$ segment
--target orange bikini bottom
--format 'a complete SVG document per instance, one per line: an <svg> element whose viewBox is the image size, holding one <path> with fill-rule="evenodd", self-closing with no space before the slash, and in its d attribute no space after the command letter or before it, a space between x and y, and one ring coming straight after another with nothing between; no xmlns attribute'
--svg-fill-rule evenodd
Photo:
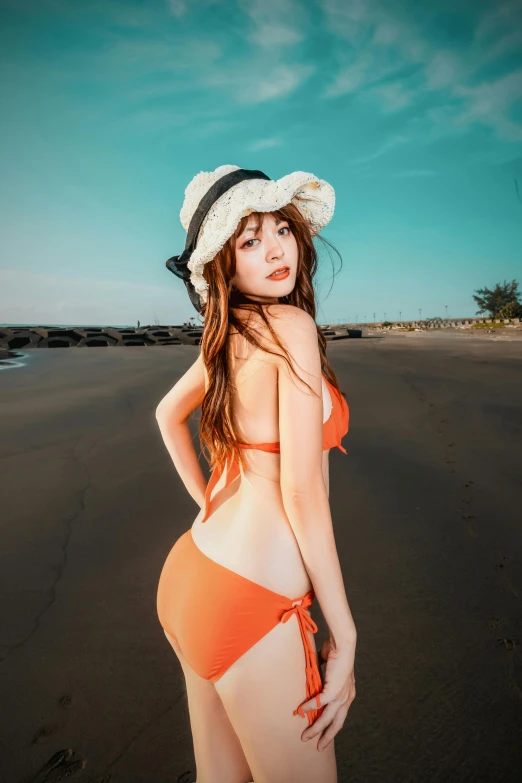
<svg viewBox="0 0 522 783"><path fill-rule="evenodd" d="M316 656L307 632L317 633L318 628L307 610L315 596L313 589L298 599L290 599L258 584L214 561L203 553L196 545L189 529L176 541L163 566L157 591L157 613L163 629L177 640L183 654L192 668L205 679L216 682L227 670L236 661L280 622L286 622L295 614L299 625L305 653L306 698L293 713L306 717L301 705L315 696L318 708L307 713L310 726L322 712L319 695L322 690L322 683Z"/></svg>

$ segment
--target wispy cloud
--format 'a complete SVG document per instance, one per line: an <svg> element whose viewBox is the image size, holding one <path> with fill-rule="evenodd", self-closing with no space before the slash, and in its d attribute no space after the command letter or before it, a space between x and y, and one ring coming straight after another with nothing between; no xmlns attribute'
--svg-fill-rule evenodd
<svg viewBox="0 0 522 783"><path fill-rule="evenodd" d="M205 7L218 6L221 4L222 0L166 0L167 7L171 14L177 19L187 16L193 11L199 11Z"/></svg>
<svg viewBox="0 0 522 783"><path fill-rule="evenodd" d="M306 13L304 8L294 0L239 0L238 4L242 11L248 16L250 23L247 33L248 40L255 45L268 48L287 47L297 44L304 40L305 36Z"/></svg>
<svg viewBox="0 0 522 783"><path fill-rule="evenodd" d="M392 11L382 2L375 0L356 0L348 3L343 0L320 0L326 26L332 36L349 42L349 47L344 46L335 53L340 66L332 81L325 90L324 97L333 98L350 93L359 95L369 99L385 113L394 112L407 107L414 101L419 91L415 83L406 83L405 66L415 66L419 69L427 56L428 46L413 26Z"/></svg>
<svg viewBox="0 0 522 783"><path fill-rule="evenodd" d="M462 64L454 53L448 50L437 50L432 52L425 67L425 79L424 88L427 90L437 90L449 87L462 77Z"/></svg>
<svg viewBox="0 0 522 783"><path fill-rule="evenodd" d="M378 66L374 54L369 51L361 53L356 60L348 65L341 68L335 76L333 80L327 87L324 94L325 97L330 98L356 92L370 81L377 79L385 75L390 69L384 65Z"/></svg>
<svg viewBox="0 0 522 783"><path fill-rule="evenodd" d="M502 35L498 40L491 44L484 54L483 60L483 64L496 60L514 51L519 51L522 47L522 13L521 18L518 24L520 25Z"/></svg>
<svg viewBox="0 0 522 783"><path fill-rule="evenodd" d="M515 122L509 116L509 108L522 99L522 68L490 82L484 82L476 86L456 86L454 92L464 99L464 108L460 115L455 120L458 125L469 125L475 122L480 122L494 128L498 134L509 140L518 141L522 140L522 125Z"/></svg>
<svg viewBox="0 0 522 783"><path fill-rule="evenodd" d="M408 106L412 103L418 93L416 89L409 89L403 85L400 81L379 85L374 87L369 90L369 94L376 97L380 104L381 108L384 112L393 112Z"/></svg>
<svg viewBox="0 0 522 783"><path fill-rule="evenodd" d="M227 118L221 119L206 119L195 123L191 122L190 125L190 134L192 138L205 138L214 137L242 127L240 122L233 121Z"/></svg>
<svg viewBox="0 0 522 783"><path fill-rule="evenodd" d="M400 52L403 60L414 61L421 61L426 51L426 43L411 24L405 18L401 18L396 8L392 8L379 0L324 0L320 0L326 27L332 35L347 40L358 53L370 48L393 49Z"/></svg>
<svg viewBox="0 0 522 783"><path fill-rule="evenodd" d="M259 151L265 149L277 147L282 145L282 139L277 137L273 137L271 138L265 138L256 140L252 142L247 146L250 151Z"/></svg>
<svg viewBox="0 0 522 783"><path fill-rule="evenodd" d="M186 13L187 9L187 4L186 0L168 0L168 5L171 12L175 17L180 18Z"/></svg>
<svg viewBox="0 0 522 783"><path fill-rule="evenodd" d="M258 25L256 32L249 36L251 41L261 46L269 48L292 45L296 44L304 40L304 34L296 29L277 22L264 22Z"/></svg>
<svg viewBox="0 0 522 783"><path fill-rule="evenodd" d="M437 172L431 169L411 169L409 170L404 170L395 172L393 176L401 178L406 178L410 177L414 178L419 177L428 177L435 176Z"/></svg>
<svg viewBox="0 0 522 783"><path fill-rule="evenodd" d="M207 87L227 89L231 92L237 102L241 104L257 104L269 100L282 97L295 91L315 70L314 66L302 64L287 65L281 64L262 68L251 62L245 69L233 69L229 68L215 69L206 75L203 80Z"/></svg>
<svg viewBox="0 0 522 783"><path fill-rule="evenodd" d="M396 147L409 142L409 138L405 136L396 135L387 138L375 151L367 155L355 159L353 162L357 164L365 164L378 158L384 155Z"/></svg>
<svg viewBox="0 0 522 783"><path fill-rule="evenodd" d="M492 36L504 36L507 31L519 25L522 12L522 0L505 0L502 2L493 3L491 9L486 11L482 16L475 30L475 40L481 40L488 39Z"/></svg>
<svg viewBox="0 0 522 783"><path fill-rule="evenodd" d="M522 48L522 0L509 0L505 2L494 3L491 9L483 14L475 28L474 35L474 41L475 49L481 52L481 61L482 67Z"/></svg>

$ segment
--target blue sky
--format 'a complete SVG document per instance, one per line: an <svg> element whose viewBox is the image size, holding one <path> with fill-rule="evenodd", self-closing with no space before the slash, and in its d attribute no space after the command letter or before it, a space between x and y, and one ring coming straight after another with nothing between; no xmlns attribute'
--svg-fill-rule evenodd
<svg viewBox="0 0 522 783"><path fill-rule="evenodd" d="M390 318L434 317L474 315L473 290L517 277L522 287L522 201L517 198L515 179L522 195L522 0L439 2L356 0L148 0L1 0L0 47L3 117L0 130L2 232L0 238L0 323L178 323L196 313L181 282L165 268L165 259L182 251L186 236L178 218L186 185L196 173L227 163L264 170L273 180L295 170L308 171L331 182L336 191L336 212L324 234L342 254L343 266L332 282L332 261L321 251L318 322Z"/></svg>

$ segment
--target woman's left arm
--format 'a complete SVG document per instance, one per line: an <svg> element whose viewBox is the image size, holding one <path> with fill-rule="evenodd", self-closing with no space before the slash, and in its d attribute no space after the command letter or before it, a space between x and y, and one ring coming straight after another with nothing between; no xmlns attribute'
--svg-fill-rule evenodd
<svg viewBox="0 0 522 783"><path fill-rule="evenodd" d="M203 507L207 481L200 466L188 423L189 416L203 402L205 391L205 373L201 353L196 361L160 402L156 409L156 418L162 437L176 469L189 493L200 507Z"/></svg>

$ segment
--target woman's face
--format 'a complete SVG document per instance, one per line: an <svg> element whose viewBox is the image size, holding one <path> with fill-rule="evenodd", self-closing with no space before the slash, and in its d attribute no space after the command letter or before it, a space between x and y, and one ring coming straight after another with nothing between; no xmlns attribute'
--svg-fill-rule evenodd
<svg viewBox="0 0 522 783"><path fill-rule="evenodd" d="M242 234L236 238L235 250L236 262L236 271L233 281L234 287L254 300L273 303L277 303L279 298L288 295L294 289L297 273L298 251L297 243L288 221L278 219L271 213L264 213L259 233L255 236L255 217L250 218ZM282 267L286 267L286 271L281 278L269 276Z"/></svg>

